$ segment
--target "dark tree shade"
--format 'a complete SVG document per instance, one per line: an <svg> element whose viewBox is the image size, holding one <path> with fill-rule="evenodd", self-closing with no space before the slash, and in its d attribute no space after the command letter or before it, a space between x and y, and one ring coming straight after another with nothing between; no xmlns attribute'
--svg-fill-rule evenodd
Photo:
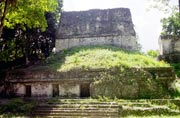
<svg viewBox="0 0 180 118"><path fill-rule="evenodd" d="M41 29L29 29L28 27L26 31L23 31L18 25L13 29L4 28L2 38L3 36L3 40L0 41L0 64L4 66L0 66L1 70L2 69L9 67L21 65L33 64L37 62L38 62L38 60L44 59L49 56L50 53L52 49L55 45L55 26L56 20L53 13L46 13L45 15L46 17L48 26L46 31L44 32L41 31Z"/></svg>

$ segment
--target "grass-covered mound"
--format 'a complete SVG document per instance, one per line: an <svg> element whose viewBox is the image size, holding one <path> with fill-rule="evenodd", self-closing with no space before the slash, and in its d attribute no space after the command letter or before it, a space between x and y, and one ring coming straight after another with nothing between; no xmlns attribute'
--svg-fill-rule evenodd
<svg viewBox="0 0 180 118"><path fill-rule="evenodd" d="M144 69L147 67L151 68L154 67L170 67L170 65L166 63L161 61L161 62L154 59L153 58L137 52L132 52L121 50L120 48L109 46L90 46L88 47L83 47L75 48L63 51L51 56L47 61L45 65L49 68L55 70L59 72L71 72L74 76L72 77L81 78L87 78L88 74L82 75L84 71L92 73L94 72L95 74L88 78L94 79L94 82L90 84L91 97L97 98L99 96L106 96L112 98L116 97L119 98L129 99L146 98L169 98L168 86L172 83L167 80L163 80L163 82L158 79L159 75L155 72L154 74ZM165 73L166 79L169 79L167 76L166 71ZM104 71L94 71L99 69ZM76 75L81 75L83 76L76 77ZM162 84L167 82L170 84ZM161 77L161 70L160 75Z"/></svg>
<svg viewBox="0 0 180 118"><path fill-rule="evenodd" d="M56 55L52 55L47 61L47 66L58 71L67 71L72 70L76 68L84 69L99 68L103 68L107 69L111 68L115 66L134 67L166 67L170 66L166 63L161 61L162 62L157 61L150 57L136 52L130 52L122 50L120 48L109 46L90 46L88 47L83 47L75 48L58 53Z"/></svg>

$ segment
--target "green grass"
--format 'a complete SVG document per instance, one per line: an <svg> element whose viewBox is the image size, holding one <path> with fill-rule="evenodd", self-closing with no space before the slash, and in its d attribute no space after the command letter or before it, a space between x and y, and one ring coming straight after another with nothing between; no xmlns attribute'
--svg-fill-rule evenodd
<svg viewBox="0 0 180 118"><path fill-rule="evenodd" d="M4 115L0 115L0 118L28 118L28 116L18 116L15 114L6 114Z"/></svg>
<svg viewBox="0 0 180 118"><path fill-rule="evenodd" d="M163 116L142 116L144 117L140 116L130 116L124 118L180 118L180 115L174 116L165 116L161 115Z"/></svg>
<svg viewBox="0 0 180 118"><path fill-rule="evenodd" d="M122 50L116 47L108 46L88 46L90 47L85 47L75 48L68 50L64 50L66 51L58 53L54 55L53 55L47 60L45 65L49 67L58 71L68 71L77 68L85 69L94 68L105 68L107 69L116 66L135 67L167 67L170 65L162 61L161 62L157 61L150 57L136 52L130 52Z"/></svg>

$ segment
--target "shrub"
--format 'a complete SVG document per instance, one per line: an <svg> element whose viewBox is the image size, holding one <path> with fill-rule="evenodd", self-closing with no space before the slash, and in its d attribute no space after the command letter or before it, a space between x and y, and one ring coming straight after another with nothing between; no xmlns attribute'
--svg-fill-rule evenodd
<svg viewBox="0 0 180 118"><path fill-rule="evenodd" d="M23 101L23 100L19 98L15 98L11 100L10 99L9 103L8 103L4 105L0 108L0 114L9 114L22 115L26 115L30 113L35 106L36 103L34 101L30 102Z"/></svg>

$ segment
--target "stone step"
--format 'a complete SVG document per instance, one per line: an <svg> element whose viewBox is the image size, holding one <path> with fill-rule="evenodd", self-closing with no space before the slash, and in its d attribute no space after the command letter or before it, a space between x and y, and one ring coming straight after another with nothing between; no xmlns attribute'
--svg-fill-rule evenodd
<svg viewBox="0 0 180 118"><path fill-rule="evenodd" d="M100 116L33 116L33 118L120 118L117 116L102 116L104 117Z"/></svg>
<svg viewBox="0 0 180 118"><path fill-rule="evenodd" d="M131 106L132 107L128 106L123 106L123 111L124 109L133 110L145 110L158 109L170 109L166 106L154 106L150 107L146 108L148 107L143 107Z"/></svg>
<svg viewBox="0 0 180 118"><path fill-rule="evenodd" d="M152 107L152 105L147 103L119 103L119 105L124 106L133 106L146 107Z"/></svg>
<svg viewBox="0 0 180 118"><path fill-rule="evenodd" d="M57 102L59 101L51 103L54 104L105 104L109 105L109 104L113 105L117 105L117 103L115 102L94 102L80 101L63 101L65 102L61 101Z"/></svg>
<svg viewBox="0 0 180 118"><path fill-rule="evenodd" d="M67 103L49 104L42 104L38 105L36 109L32 114L32 116L46 117L55 118L53 117L67 118L69 117L87 118L85 117L90 118L92 117L97 118L118 118L119 108L120 108L118 104L116 103L104 103L106 102L100 103L83 103L79 103L75 102L77 103Z"/></svg>
<svg viewBox="0 0 180 118"><path fill-rule="evenodd" d="M79 109L79 111L88 110L97 111L95 110L106 111L117 111L120 109L118 108L37 108L36 111L61 111L66 110L70 111L70 110L74 111L74 110L78 111Z"/></svg>
<svg viewBox="0 0 180 118"><path fill-rule="evenodd" d="M63 112L68 113L118 113L118 110L78 110L74 109L76 110L37 110L33 113L60 113L58 112L65 113Z"/></svg>
<svg viewBox="0 0 180 118"><path fill-rule="evenodd" d="M83 116L81 117L90 116L103 116L101 117L106 116L112 117L110 116L114 117L118 117L118 115L115 111L115 113L102 113L104 112L100 113L93 112L91 113L92 112L86 113L72 113L66 112L68 113L32 113L33 116L62 116L60 117L65 116Z"/></svg>
<svg viewBox="0 0 180 118"><path fill-rule="evenodd" d="M160 106L144 107L139 107L135 106L129 107L131 106L122 106L122 110L120 114L122 115L120 116L127 116L131 115L131 116L135 115L136 117L136 115L140 116L144 116L148 114L153 115L161 115L159 114L168 115L176 115L180 114L180 111L178 110L173 110L169 108L166 106Z"/></svg>
<svg viewBox="0 0 180 118"><path fill-rule="evenodd" d="M44 105L38 105L38 107L45 108L119 108L119 105L108 105L104 104L98 105L100 104L48 104Z"/></svg>

